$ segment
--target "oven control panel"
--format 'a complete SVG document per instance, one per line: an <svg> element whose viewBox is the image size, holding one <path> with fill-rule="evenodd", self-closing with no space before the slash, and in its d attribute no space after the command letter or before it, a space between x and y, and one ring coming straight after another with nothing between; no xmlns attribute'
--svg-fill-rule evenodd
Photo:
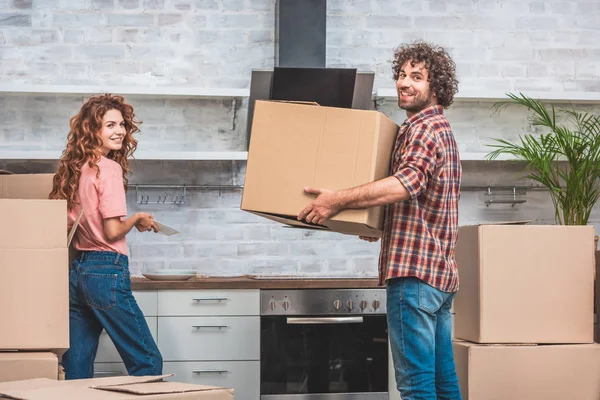
<svg viewBox="0 0 600 400"><path fill-rule="evenodd" d="M375 289L311 289L289 290L261 290L261 315L345 315L386 314L386 292L384 288Z"/></svg>

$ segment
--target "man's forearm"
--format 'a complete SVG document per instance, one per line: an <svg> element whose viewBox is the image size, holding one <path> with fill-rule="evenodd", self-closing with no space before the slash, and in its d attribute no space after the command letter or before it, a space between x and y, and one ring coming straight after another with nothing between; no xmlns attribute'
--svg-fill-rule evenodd
<svg viewBox="0 0 600 400"><path fill-rule="evenodd" d="M338 191L342 208L350 208L355 209L386 205L410 199L409 193L399 180L392 176L353 188Z"/></svg>

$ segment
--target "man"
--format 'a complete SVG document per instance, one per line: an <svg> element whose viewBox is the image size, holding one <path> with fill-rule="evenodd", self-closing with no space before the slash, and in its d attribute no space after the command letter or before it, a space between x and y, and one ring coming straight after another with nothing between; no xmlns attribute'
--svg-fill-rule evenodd
<svg viewBox="0 0 600 400"><path fill-rule="evenodd" d="M457 146L450 126L442 111L452 103L458 84L455 75L455 64L444 49L421 42L398 47L392 67L399 99L398 106L406 111L407 118L400 128L393 152L389 177L357 187L336 191L306 187L306 192L317 195L316 199L299 213L298 219L319 224L344 209L387 205L379 264L380 284L387 283L387 320L397 385L403 400L424 400L461 399L457 379L452 348L450 307L459 285L454 253L458 227L458 205L462 172ZM361 237L372 242L378 239Z"/></svg>

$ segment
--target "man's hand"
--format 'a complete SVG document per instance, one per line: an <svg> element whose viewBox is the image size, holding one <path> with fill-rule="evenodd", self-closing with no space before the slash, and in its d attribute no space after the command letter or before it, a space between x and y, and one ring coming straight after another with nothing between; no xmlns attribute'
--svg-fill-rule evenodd
<svg viewBox="0 0 600 400"><path fill-rule="evenodd" d="M322 225L324 221L341 211L342 208L341 199L338 192L332 190L316 188L310 188L308 187L304 189L306 193L314 194L318 197L300 212L297 218L299 220L304 220L310 223L318 224Z"/></svg>
<svg viewBox="0 0 600 400"><path fill-rule="evenodd" d="M359 236L359 239L364 240L370 242L376 242L380 239L375 237Z"/></svg>
<svg viewBox="0 0 600 400"><path fill-rule="evenodd" d="M151 214L141 212L136 214L137 218L138 216L138 221L135 225L139 232L151 231L158 232L159 229L156 223L155 223Z"/></svg>

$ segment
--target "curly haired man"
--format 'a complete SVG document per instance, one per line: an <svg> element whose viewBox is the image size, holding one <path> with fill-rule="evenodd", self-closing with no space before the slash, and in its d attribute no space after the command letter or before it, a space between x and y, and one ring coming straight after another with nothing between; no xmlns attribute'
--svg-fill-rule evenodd
<svg viewBox="0 0 600 400"><path fill-rule="evenodd" d="M455 246L458 229L458 207L462 170L456 142L450 124L442 112L452 104L458 83L455 74L455 64L443 48L422 42L400 46L395 52L392 68L398 96L398 106L406 112L407 118L400 128L393 152L389 177L357 187L336 191L319 188L305 188L306 192L317 195L316 199L299 213L298 219L320 224L343 209L386 205L385 220L379 262L380 284L386 283L388 328L397 385L403 400L461 400L455 367L451 334L452 326L451 305L458 287L458 276L455 259ZM377 242L376 238L360 237L364 240Z"/></svg>

